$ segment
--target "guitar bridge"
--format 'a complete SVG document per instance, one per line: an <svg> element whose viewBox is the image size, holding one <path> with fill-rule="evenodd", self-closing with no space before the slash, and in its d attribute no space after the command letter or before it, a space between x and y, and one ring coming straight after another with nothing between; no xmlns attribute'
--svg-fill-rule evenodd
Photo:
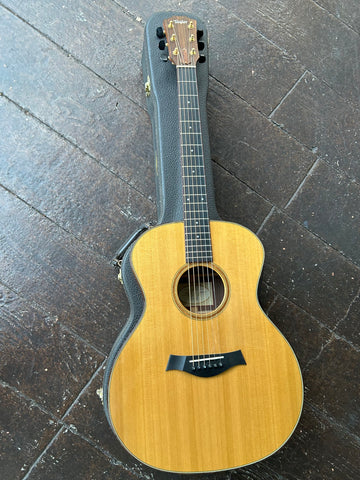
<svg viewBox="0 0 360 480"><path fill-rule="evenodd" d="M166 371L173 370L177 370L189 373L190 374L201 377L209 377L218 375L231 368L238 365L246 365L246 362L242 353L241 350L231 352L218 354L181 356L177 355L170 355L166 369Z"/></svg>

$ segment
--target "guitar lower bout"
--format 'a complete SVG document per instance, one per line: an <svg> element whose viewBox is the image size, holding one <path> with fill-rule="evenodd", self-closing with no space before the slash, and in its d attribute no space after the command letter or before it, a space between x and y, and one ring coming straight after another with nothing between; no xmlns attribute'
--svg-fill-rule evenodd
<svg viewBox="0 0 360 480"><path fill-rule="evenodd" d="M257 287L264 257L262 244L255 235L246 228L229 222L211 221L210 225L213 253L213 264L203 263L185 266L184 227L182 223L165 224L154 228L144 234L134 246L131 257L132 267L145 297L144 311L141 319L114 361L108 388L108 405L112 427L125 447L142 462L161 470L183 473L210 472L240 467L260 460L272 454L284 444L295 428L302 410L303 391L301 374L297 360L288 342L262 311L257 300ZM219 276L216 294L210 286L213 274ZM196 281L192 283L191 278L194 273ZM183 279L185 286L182 294Z"/></svg>

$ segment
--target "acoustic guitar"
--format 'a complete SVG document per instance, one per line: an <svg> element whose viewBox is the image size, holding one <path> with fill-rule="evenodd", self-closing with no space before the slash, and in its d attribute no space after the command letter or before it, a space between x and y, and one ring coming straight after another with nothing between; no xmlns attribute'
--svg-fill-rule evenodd
<svg viewBox="0 0 360 480"><path fill-rule="evenodd" d="M117 341L109 360L104 383L105 408L111 427L125 448L139 460L157 469L181 473L194 473L227 470L247 465L265 458L277 451L290 437L296 426L302 409L303 397L302 377L296 357L288 342L259 306L257 295L258 283L264 260L263 246L255 234L239 224L211 219L209 213L209 184L204 161L203 136L204 123L201 119L198 77L201 43L196 19L181 15L171 15L151 34L152 41L160 42L162 59L177 92L177 125L173 126L178 136L179 153L174 160L180 167L182 195L181 206L183 220L161 224L146 231L132 245L127 254L129 272L125 276L125 285L133 311L130 323ZM148 78L146 93L151 94L151 83Z"/></svg>

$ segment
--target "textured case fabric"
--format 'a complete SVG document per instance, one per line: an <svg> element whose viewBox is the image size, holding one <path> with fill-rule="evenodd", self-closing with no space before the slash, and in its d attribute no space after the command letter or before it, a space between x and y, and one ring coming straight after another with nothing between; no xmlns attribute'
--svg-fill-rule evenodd
<svg viewBox="0 0 360 480"><path fill-rule="evenodd" d="M182 189L180 154L180 136L178 114L178 105L176 75L176 67L169 61L164 61L167 57L166 51L159 50L159 39L156 34L156 29L163 25L163 20L174 15L182 15L197 19L197 29L203 31L203 36L201 40L205 43L205 48L201 53L205 55L207 61L197 64L197 73L204 156L208 197L209 217L214 220L219 219L215 204L208 131L207 125L206 102L208 86L208 38L205 24L195 16L187 13L175 12L159 12L150 17L145 28L145 32L142 64L144 84L150 81L150 94L147 98L147 105L152 125L155 159L158 224L168 223L183 220ZM108 385L113 365L124 344L140 320L144 307L144 296L131 267L131 252L135 242L128 249L123 259L121 268L124 285L130 304L130 316L125 326L116 340L110 353L104 377L104 406L107 417L110 422L108 407Z"/></svg>

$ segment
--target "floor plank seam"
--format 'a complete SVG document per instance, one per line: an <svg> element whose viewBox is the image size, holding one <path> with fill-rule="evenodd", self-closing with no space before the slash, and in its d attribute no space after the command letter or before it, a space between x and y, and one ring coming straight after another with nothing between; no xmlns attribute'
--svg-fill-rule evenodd
<svg viewBox="0 0 360 480"><path fill-rule="evenodd" d="M46 408L30 397L17 388L1 379L0 380L0 384L2 387L11 391L20 398L30 403L31 406L35 406L37 408L42 412L47 415L56 423L61 423L61 419L54 414Z"/></svg>
<svg viewBox="0 0 360 480"><path fill-rule="evenodd" d="M353 432L347 428L347 425L338 421L332 416L326 412L324 412L321 408L307 400L306 399L306 403L309 407L315 414L320 416L323 418L329 423L339 430L346 433L347 435L351 436L354 441L360 446L360 437Z"/></svg>
<svg viewBox="0 0 360 480"><path fill-rule="evenodd" d="M56 315L55 315L51 313L47 310L40 304L36 302L32 299L31 300L24 297L21 293L17 291L11 286L7 284L4 280L0 278L0 286L2 286L10 291L28 304L28 305L36 310L45 316L50 319L57 319Z"/></svg>
<svg viewBox="0 0 360 480"><path fill-rule="evenodd" d="M292 92L296 89L297 86L302 80L308 72L307 68L302 74L296 81L289 90L283 97L280 101L272 111L269 115L270 120L278 109Z"/></svg>
<svg viewBox="0 0 360 480"><path fill-rule="evenodd" d="M301 227L302 230L309 233L310 235L319 240L328 248L332 250L341 256L346 262L354 267L360 271L360 265L354 260L346 255L345 253L326 241L321 235L305 227L301 221L297 220L290 215L284 210L280 207L273 207L280 212L289 219Z"/></svg>
<svg viewBox="0 0 360 480"><path fill-rule="evenodd" d="M302 181L301 181L296 189L284 207L284 210L286 210L297 197L306 181L312 174L312 173L319 163L321 157L317 157L306 173Z"/></svg>
<svg viewBox="0 0 360 480"><path fill-rule="evenodd" d="M334 330L343 322L345 321L351 309L354 304L360 297L360 287L357 293L352 300L349 305L347 310L344 315L336 324L334 328Z"/></svg>
<svg viewBox="0 0 360 480"><path fill-rule="evenodd" d="M236 18L250 29L255 32L268 43L275 47L278 50L284 54L289 58L290 58L295 62L299 63L296 58L296 56L290 53L285 49L281 47L256 28L249 23L247 22L236 14L232 12L232 16ZM228 11L227 7L222 4L221 0L218 3L224 8Z"/></svg>
<svg viewBox="0 0 360 480"><path fill-rule="evenodd" d="M78 394L72 403L61 417L61 421L64 421L65 419L77 403L81 396L84 394L95 378L101 371L104 367L106 363L107 359L105 358L100 365L91 376L90 378L85 385Z"/></svg>
<svg viewBox="0 0 360 480"><path fill-rule="evenodd" d="M29 479L32 472L36 467L47 452L55 442L57 439L65 429L67 427L63 426L59 429L59 430L50 441L45 448L29 468L22 480L27 480Z"/></svg>
<svg viewBox="0 0 360 480"><path fill-rule="evenodd" d="M77 430L76 426L66 421L66 417L82 395L102 368L104 367L106 360L105 360L90 379L69 408L61 418L58 417L31 398L19 390L0 379L0 384L2 387L11 391L17 396L30 403L30 405L35 407L51 418L53 422L59 426L59 429L48 444L31 465L23 478L25 480L49 449L62 432L68 430L73 434L81 438L108 458L112 464L121 466L126 470L135 473L136 472L112 455L105 449L88 437L82 434ZM142 476L141 478L147 478Z"/></svg>
<svg viewBox="0 0 360 480"><path fill-rule="evenodd" d="M64 422L64 434L68 431L75 436L79 437L87 443L94 448L108 459L111 465L118 466L124 470L135 475L140 479L149 480L149 475L145 474L135 465L135 467L130 467L125 463L115 457L107 450L100 445L95 441L83 434L78 431L74 425L69 425ZM26 480L25 478L22 480Z"/></svg>
<svg viewBox="0 0 360 480"><path fill-rule="evenodd" d="M349 257L343 252L327 242L325 239L308 228L304 227L303 223L289 215L285 208L287 207L276 206L267 198L260 194L245 182L235 175L236 174L228 170L220 164L217 161L213 160L216 164L239 181L249 189L273 207L271 209L256 232L255 232L258 237L261 232L265 224L269 219L274 210L275 209L283 214L294 222L298 225L304 230L312 235L318 239L329 248L335 251L344 258L347 262L360 269L360 265L356 261ZM306 175L308 175L314 166L315 162L319 161L320 159L318 157L310 168ZM296 188L295 192L299 189L300 185ZM305 182L303 180L301 183Z"/></svg>
<svg viewBox="0 0 360 480"><path fill-rule="evenodd" d="M122 91L115 85L103 77L82 61L76 56L53 40L51 37L43 32L25 19L19 15L13 10L6 6L0 1L0 6L6 10L17 18L29 27L35 31L42 37L52 44L60 51L68 57L72 59L81 66L90 72L98 78L116 91L121 95L143 110L146 110L144 106L140 104Z"/></svg>
<svg viewBox="0 0 360 480"><path fill-rule="evenodd" d="M305 148L313 153L313 149L307 145L297 138L292 134L285 129L283 125L276 122L268 117L265 113L258 109L253 105L251 104L240 95L225 84L219 80L213 75L208 75L212 78L224 88L240 99L242 101L250 108L254 111L259 114L270 123L277 128L283 132L287 136L298 144Z"/></svg>
<svg viewBox="0 0 360 480"><path fill-rule="evenodd" d="M327 347L328 345L334 341L335 335L334 337L334 332L330 330L331 332L329 339L323 344L322 344L318 353L314 357L309 359L303 368L304 373L314 362L315 362L320 358L323 352Z"/></svg>
<svg viewBox="0 0 360 480"><path fill-rule="evenodd" d="M294 300L286 296L277 290L277 288L265 281L263 281L263 283L272 289L276 294L278 299L279 298L285 299L285 300L305 314L320 327L326 329L330 334L334 333L332 328L331 328L320 320L311 312L310 312L305 308L296 303ZM275 301L273 301L268 309L269 316L271 316L271 307L275 306ZM342 337L341 336L342 339L351 345L351 341L350 343L346 338Z"/></svg>
<svg viewBox="0 0 360 480"><path fill-rule="evenodd" d="M352 177L347 171L340 168L336 166L336 164L330 162L327 158L328 157L322 156L323 155L319 154L316 156L320 158L327 163L327 165L340 174L348 178L351 182L356 184L360 186L360 182L356 177ZM311 147L305 144L304 144L300 141L293 135L288 132L285 128L283 124L279 124L273 120L271 120L274 124L278 126L283 132L288 134L291 138L314 154L316 154L315 149L316 151L316 146Z"/></svg>
<svg viewBox="0 0 360 480"><path fill-rule="evenodd" d="M358 102L354 99L347 98L325 79L316 74L312 69L308 67L308 72L312 74L311 75L317 79L321 82L322 82L330 89L348 105L354 109L358 111L360 111L360 97Z"/></svg>
<svg viewBox="0 0 360 480"><path fill-rule="evenodd" d="M274 206L273 205L270 211L266 216L260 226L256 232L256 235L259 236L264 227L275 211L276 207Z"/></svg>
<svg viewBox="0 0 360 480"><path fill-rule="evenodd" d="M7 284L0 278L0 286L2 286L10 291L15 294L18 298L23 300L28 305L36 310L47 318L50 319L56 320L58 324L63 330L67 332L72 336L78 339L82 343L86 345L97 353L105 358L107 357L107 354L102 351L94 345L89 342L76 332L70 328L61 321L58 316L53 314L46 310L44 306L36 302L32 299L26 298L21 292L17 291L11 286Z"/></svg>
<svg viewBox="0 0 360 480"><path fill-rule="evenodd" d="M66 325L60 320L58 321L59 325L61 325L62 329L69 333L72 336L76 338L82 343L86 345L100 355L105 358L107 357L107 354L102 351L97 347L92 344L87 340L85 339L75 331ZM114 281L116 281L115 279L114 277Z"/></svg>
<svg viewBox="0 0 360 480"><path fill-rule="evenodd" d="M356 30L350 25L343 20L342 18L338 17L332 12L324 7L315 0L311 0L315 5L335 19L354 32L355 34L360 35L360 33Z"/></svg>
<svg viewBox="0 0 360 480"><path fill-rule="evenodd" d="M109 266L111 263L111 259L106 257L105 255L97 250L95 250L93 246L85 241L78 237L73 233L62 226L32 205L25 200L14 192L5 186L0 182L0 188L6 191L39 215L44 219L54 225L61 230L84 246L90 249L93 253L97 255L99 259L106 262Z"/></svg>
<svg viewBox="0 0 360 480"><path fill-rule="evenodd" d="M275 292L276 293L273 299L270 304L264 311L267 315L268 315L271 309L275 304L279 298L279 294L280 295L275 289L271 287ZM269 287L270 287L266 282L262 282Z"/></svg>
<svg viewBox="0 0 360 480"><path fill-rule="evenodd" d="M254 27L253 27L245 21L240 18L239 16L234 14L234 16L244 23L247 26L263 37L266 41L270 43L290 58L294 59L295 60L300 64L298 65L303 65L308 71L312 73L312 71L308 66L304 65L298 60L297 59L296 55L292 54L278 45L274 42L273 42L269 39L263 34ZM345 100L349 101L349 100L345 98L330 85L321 77L314 75L315 76L323 81L333 90ZM332 16L338 20L336 16L332 15ZM327 12L327 10L323 8L323 10ZM359 35L359 33L355 31L356 34ZM220 4L223 6L220 0ZM311 0L315 3L317 3L313 0ZM317 6L319 7L318 3Z"/></svg>
<svg viewBox="0 0 360 480"><path fill-rule="evenodd" d="M318 157L329 167L340 175L346 177L351 183L356 185L360 187L360 179L351 176L344 170L343 170L336 165L336 163L331 163L328 159L328 157L325 157L321 155Z"/></svg>
<svg viewBox="0 0 360 480"><path fill-rule="evenodd" d="M145 22L140 16L135 13L131 12L128 8L122 5L116 0L110 0L111 2L121 9L121 11L134 21L144 27L145 26Z"/></svg>
<svg viewBox="0 0 360 480"><path fill-rule="evenodd" d="M63 134L59 132L50 125L38 117L28 109L23 107L11 98L4 93L0 93L0 96L4 98L16 107L26 115L28 115L47 129L55 134L59 137L64 141L69 143L73 147L80 151L84 155L85 155L100 166L105 169L115 177L126 184L130 188L140 195L146 200L154 204L155 204L154 200L147 196L133 185L129 183L122 177L105 164L92 155Z"/></svg>
<svg viewBox="0 0 360 480"><path fill-rule="evenodd" d="M221 164L215 159L212 159L212 163L213 162L220 168L239 182L248 189L255 194L265 202L270 205L273 206L272 202L266 197L252 188L250 185L240 178L235 175L237 174L231 171Z"/></svg>

